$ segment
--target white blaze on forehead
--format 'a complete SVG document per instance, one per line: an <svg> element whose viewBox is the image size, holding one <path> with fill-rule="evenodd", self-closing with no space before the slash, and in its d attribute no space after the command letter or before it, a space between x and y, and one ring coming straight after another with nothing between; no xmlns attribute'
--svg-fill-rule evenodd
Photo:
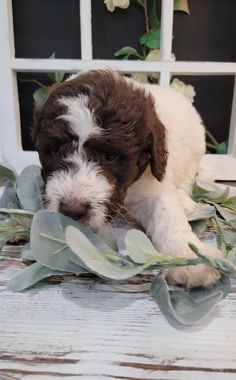
<svg viewBox="0 0 236 380"><path fill-rule="evenodd" d="M68 122L71 127L75 133L79 136L80 142L80 147L92 134L98 134L103 130L96 125L93 113L88 107L88 96L82 94L77 96L71 97L65 97L63 96L58 99L59 103L67 107L67 112L58 118L60 118Z"/></svg>

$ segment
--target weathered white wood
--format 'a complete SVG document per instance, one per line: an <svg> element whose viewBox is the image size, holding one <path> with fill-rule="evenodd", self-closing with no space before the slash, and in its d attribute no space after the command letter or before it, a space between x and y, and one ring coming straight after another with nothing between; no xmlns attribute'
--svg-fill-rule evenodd
<svg viewBox="0 0 236 380"><path fill-rule="evenodd" d="M11 69L18 71L35 72L46 72L61 71L76 72L82 70L94 68L95 69L107 67L114 69L118 69L123 72L156 72L165 71L173 73L171 74L204 75L236 75L236 63L232 62L209 62L175 61L171 62L157 61L138 61L116 60L101 60L97 59L93 60L59 59L49 60L51 59L35 59L11 58L10 65Z"/></svg>
<svg viewBox="0 0 236 380"><path fill-rule="evenodd" d="M234 91L233 95L232 104L231 118L229 136L229 140L228 153L236 157L236 76L234 79ZM236 171L236 164L235 166L235 173Z"/></svg>
<svg viewBox="0 0 236 380"><path fill-rule="evenodd" d="M171 61L172 47L172 38L173 24L174 2L173 0L164 0L163 2L162 0L161 15L161 38L160 42L161 56L161 60L164 61Z"/></svg>
<svg viewBox="0 0 236 380"><path fill-rule="evenodd" d="M11 293L5 289L5 283L22 269L22 263L12 250L13 259L0 260L0 300L1 304L0 321L0 376L11 376L15 379L34 380L81 378L90 379L188 379L198 380L207 379L234 380L236 375L236 331L235 327L236 307L236 293L232 293L219 304L215 318L204 330L196 331L192 333L174 330L164 319L155 303L148 293L118 292L108 283L94 277L86 278L69 276L63 280L52 281L21 293Z"/></svg>
<svg viewBox="0 0 236 380"><path fill-rule="evenodd" d="M92 21L91 4L91 0L80 0L80 22L81 38L80 36L81 42L81 58L84 60L91 60L92 58Z"/></svg>

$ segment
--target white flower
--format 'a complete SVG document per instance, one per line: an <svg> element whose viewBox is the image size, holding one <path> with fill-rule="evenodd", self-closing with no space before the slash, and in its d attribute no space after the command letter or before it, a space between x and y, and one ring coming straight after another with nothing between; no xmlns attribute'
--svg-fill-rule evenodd
<svg viewBox="0 0 236 380"><path fill-rule="evenodd" d="M150 50L150 51L146 57L146 60L149 61L158 61L160 58L160 49L152 49L154 50Z"/></svg>
<svg viewBox="0 0 236 380"><path fill-rule="evenodd" d="M170 87L184 95L185 97L189 98L192 103L193 103L194 99L194 97L196 94L196 93L193 86L191 85L187 85L182 81L181 81L178 79L174 79L171 83Z"/></svg>
<svg viewBox="0 0 236 380"><path fill-rule="evenodd" d="M128 7L130 4L130 0L104 0L104 2L108 10L108 11L113 12L117 6L118 7L124 9L128 8Z"/></svg>
<svg viewBox="0 0 236 380"><path fill-rule="evenodd" d="M148 83L148 77L146 73L132 73L131 75L132 79L133 79L138 82L141 83Z"/></svg>

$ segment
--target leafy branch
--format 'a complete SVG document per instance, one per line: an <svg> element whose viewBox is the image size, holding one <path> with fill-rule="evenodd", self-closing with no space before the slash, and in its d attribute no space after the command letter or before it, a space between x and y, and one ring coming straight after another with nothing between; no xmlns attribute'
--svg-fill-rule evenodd
<svg viewBox="0 0 236 380"><path fill-rule="evenodd" d="M222 189L213 184L205 185L196 182L193 191L193 195L198 204L195 214L191 216L192 227L196 229L196 223L203 223L202 233L207 227L210 222L216 233L219 247L225 251L226 259L218 259L204 256L197 247L190 243L190 248L196 253L196 258L190 258L182 257L180 251L178 257L171 257L166 254L158 252L150 240L143 232L136 230L127 230L125 236L126 256L122 255L106 243L114 240L111 230L107 231L103 241L90 230L78 222L61 214L42 209L42 199L43 183L40 173L40 168L36 166L31 166L25 169L19 176L9 168L0 165L0 180L5 181L5 188L0 201L0 247L5 244L14 237L30 240L30 244L22 247L22 259L32 262L29 266L7 284L7 288L13 291L20 291L28 288L39 281L54 275L94 273L103 278L119 282L141 273L146 269L153 270L159 273L154 279L151 286L151 290L153 297L169 322L176 328L186 328L201 321L222 297L230 291L230 276L235 276L236 270L236 196L232 196L228 188ZM221 280L215 285L197 292L174 286L169 287L165 279L166 269L182 266L204 264L211 266L222 273ZM228 204L235 211L224 214Z"/></svg>

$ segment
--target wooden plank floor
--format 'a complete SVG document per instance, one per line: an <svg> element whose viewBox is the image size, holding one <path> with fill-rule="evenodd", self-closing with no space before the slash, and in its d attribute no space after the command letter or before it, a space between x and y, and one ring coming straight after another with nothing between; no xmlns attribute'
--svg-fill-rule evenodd
<svg viewBox="0 0 236 380"><path fill-rule="evenodd" d="M128 291L118 291L109 284L93 276L80 278L73 276L51 280L22 293L13 293L6 290L5 285L7 281L18 273L24 266L16 249L12 248L7 257L5 251L0 262L0 380L19 379L27 380L78 379L140 379L223 380L236 379L236 289L217 306L215 318L205 328L192 332L176 331L166 321L148 292L140 292L140 285L146 278L142 276L137 277L134 284L130 284Z"/></svg>

